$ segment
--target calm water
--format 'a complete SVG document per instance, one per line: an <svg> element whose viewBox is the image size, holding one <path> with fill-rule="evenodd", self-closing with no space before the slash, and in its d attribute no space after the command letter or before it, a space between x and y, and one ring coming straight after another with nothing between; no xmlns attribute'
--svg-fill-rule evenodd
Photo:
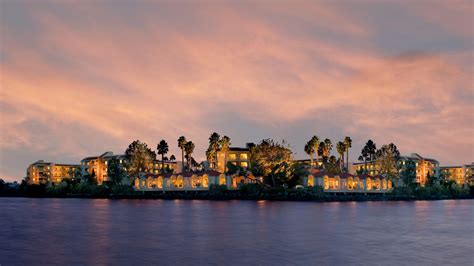
<svg viewBox="0 0 474 266"><path fill-rule="evenodd" d="M265 265L343 265L347 264L370 265L388 264L393 265L433 264L444 265L473 265L474 243L474 201L393 202L335 203L224 201L220 202L202 201L51 199L0 198L0 265L77 264L132 264L187 265L191 264L234 265L240 264Z"/></svg>

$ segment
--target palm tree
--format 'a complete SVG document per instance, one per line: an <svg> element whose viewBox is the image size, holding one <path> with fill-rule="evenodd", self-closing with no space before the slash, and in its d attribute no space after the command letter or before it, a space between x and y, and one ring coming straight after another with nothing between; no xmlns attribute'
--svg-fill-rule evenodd
<svg viewBox="0 0 474 266"><path fill-rule="evenodd" d="M315 152L314 147L311 143L311 140L307 142L304 148L304 150L310 157L310 165L312 169L313 167L313 153Z"/></svg>
<svg viewBox="0 0 474 266"><path fill-rule="evenodd" d="M184 148L186 155L188 163L188 168L189 172L191 169L190 165L192 157L193 156L191 156L194 151L195 147L195 144L191 141L190 141L185 144Z"/></svg>
<svg viewBox="0 0 474 266"><path fill-rule="evenodd" d="M344 159L344 154L346 151L346 147L344 142L339 141L336 146L337 150L337 151L339 155L340 166L341 172L343 171Z"/></svg>
<svg viewBox="0 0 474 266"><path fill-rule="evenodd" d="M231 144L230 139L228 136L223 136L219 143L220 145L220 149L223 153L224 151L224 170L223 172L225 173L227 169L227 155Z"/></svg>
<svg viewBox="0 0 474 266"><path fill-rule="evenodd" d="M316 156L316 163L318 163L318 154L317 152L319 148L320 142L319 138L316 135L312 137L310 141L311 144L310 144L313 148L313 152Z"/></svg>
<svg viewBox="0 0 474 266"><path fill-rule="evenodd" d="M219 149L220 136L218 133L214 132L210 135L209 140L209 146L208 150L210 154L210 155L213 159L214 163L214 169L217 170L217 153Z"/></svg>
<svg viewBox="0 0 474 266"><path fill-rule="evenodd" d="M180 136L177 141L178 141L178 147L181 149L182 153L182 171L184 171L184 149L187 142L186 138L184 136Z"/></svg>
<svg viewBox="0 0 474 266"><path fill-rule="evenodd" d="M344 143L346 151L346 170L348 173L349 169L349 160L348 158L349 150L351 147L352 141L350 137L348 136L346 136L344 140Z"/></svg>
<svg viewBox="0 0 474 266"><path fill-rule="evenodd" d="M166 141L165 140L161 140L157 146L158 155L159 153L162 157L162 165L161 170L164 174L164 155L168 153L169 149L169 147Z"/></svg>
<svg viewBox="0 0 474 266"><path fill-rule="evenodd" d="M332 149L333 147L332 143L330 139L326 138L324 141L324 153L326 157L329 157Z"/></svg>
<svg viewBox="0 0 474 266"><path fill-rule="evenodd" d="M171 161L175 161L176 159L177 158L173 155L171 155L169 159Z"/></svg>

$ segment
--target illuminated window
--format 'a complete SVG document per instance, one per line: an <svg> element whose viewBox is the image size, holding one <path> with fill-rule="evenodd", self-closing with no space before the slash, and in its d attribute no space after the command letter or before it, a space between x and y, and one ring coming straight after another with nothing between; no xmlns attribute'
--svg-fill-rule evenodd
<svg viewBox="0 0 474 266"><path fill-rule="evenodd" d="M248 163L246 162L241 162L241 166L244 167L248 167Z"/></svg>
<svg viewBox="0 0 474 266"><path fill-rule="evenodd" d="M309 187L313 187L314 185L314 178L311 174L309 177L308 175L308 179L307 186Z"/></svg>
<svg viewBox="0 0 474 266"><path fill-rule="evenodd" d="M236 154L234 153L230 153L229 156L229 160L236 160Z"/></svg>
<svg viewBox="0 0 474 266"><path fill-rule="evenodd" d="M241 155L240 153L240 159L243 160L247 160L248 159L248 155L246 153L242 153Z"/></svg>

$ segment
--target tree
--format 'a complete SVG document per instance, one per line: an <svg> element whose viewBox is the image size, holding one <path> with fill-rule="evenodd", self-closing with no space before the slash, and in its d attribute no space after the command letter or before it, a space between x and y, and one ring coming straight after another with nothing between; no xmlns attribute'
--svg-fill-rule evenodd
<svg viewBox="0 0 474 266"><path fill-rule="evenodd" d="M438 176L435 174L432 175L428 172L426 179L427 177L427 184L430 186L438 185L440 184L440 180L439 176Z"/></svg>
<svg viewBox="0 0 474 266"><path fill-rule="evenodd" d="M234 175L236 174L241 175L246 173L246 171L243 167L236 165L235 165L231 162L229 162L228 161L226 169L227 168L226 174L230 175Z"/></svg>
<svg viewBox="0 0 474 266"><path fill-rule="evenodd" d="M330 156L328 159L326 166L326 170L330 173L335 174L337 174L341 172L341 160L336 159L336 157L334 156Z"/></svg>
<svg viewBox="0 0 474 266"><path fill-rule="evenodd" d="M142 142L137 139L130 144L125 152L126 162L126 166L127 172L129 177L132 178L136 177L141 172L150 172L153 168L153 164L156 159L156 153L149 148L146 143Z"/></svg>
<svg viewBox="0 0 474 266"><path fill-rule="evenodd" d="M310 144L313 148L314 151L313 152L316 156L316 161L318 164L318 153L317 153L320 143L319 137L315 135L310 139Z"/></svg>
<svg viewBox="0 0 474 266"><path fill-rule="evenodd" d="M115 185L119 185L122 183L122 179L126 177L126 173L122 165L118 159L117 158L113 158L107 162L107 167L108 179Z"/></svg>
<svg viewBox="0 0 474 266"><path fill-rule="evenodd" d="M377 156L376 163L379 170L379 174L383 175L388 178L392 179L398 176L398 162L400 155L398 149L395 144L391 143L383 146L376 152Z"/></svg>
<svg viewBox="0 0 474 266"><path fill-rule="evenodd" d="M343 142L339 141L336 146L337 152L339 156L339 160L341 173L343 171L344 159L344 153L345 153L347 149L346 148L346 144Z"/></svg>
<svg viewBox="0 0 474 266"><path fill-rule="evenodd" d="M184 148L186 155L186 157L188 165L188 169L190 172L191 168L191 164L193 159L192 157L192 153L193 153L195 148L195 144L191 141L189 141L185 144Z"/></svg>
<svg viewBox="0 0 474 266"><path fill-rule="evenodd" d="M344 143L346 151L346 170L348 173L349 169L349 157L348 159L349 154L349 150L352 146L350 145L352 145L352 141L350 137L348 136L346 136L344 140Z"/></svg>
<svg viewBox="0 0 474 266"><path fill-rule="evenodd" d="M214 170L217 170L218 165L217 164L217 153L219 149L220 143L220 136L218 133L214 132L210 135L209 140L209 145L208 149L206 153L213 164L214 166ZM225 164L224 167L225 169Z"/></svg>
<svg viewBox="0 0 474 266"><path fill-rule="evenodd" d="M173 161L177 160L176 159L175 155L171 155L169 159L169 160L173 162Z"/></svg>
<svg viewBox="0 0 474 266"><path fill-rule="evenodd" d="M401 177L405 186L410 186L415 183L416 177L416 165L414 161L413 160L409 160L405 162L405 166L403 168L401 172Z"/></svg>
<svg viewBox="0 0 474 266"><path fill-rule="evenodd" d="M226 172L228 151L229 151L231 143L230 140L231 139L227 136L223 136L221 140L219 142L220 146L220 149L223 153L224 151L224 173Z"/></svg>
<svg viewBox="0 0 474 266"><path fill-rule="evenodd" d="M158 155L159 153L162 157L162 164L161 168L163 174L164 172L164 155L168 153L169 149L169 147L166 141L165 140L161 140L157 146Z"/></svg>
<svg viewBox="0 0 474 266"><path fill-rule="evenodd" d="M312 169L313 166L313 155L315 151L314 152L314 148L311 144L309 140L304 147L305 154L306 152L310 157L310 165Z"/></svg>
<svg viewBox="0 0 474 266"><path fill-rule="evenodd" d="M272 180L272 185L277 186L279 182L286 180L290 176L284 176L290 172L286 169L292 165L292 153L284 140L281 144L270 139L263 139L261 143L251 148L251 164L252 166L251 171L256 176L263 176Z"/></svg>
<svg viewBox="0 0 474 266"><path fill-rule="evenodd" d="M377 150L376 145L373 141L369 139L363 148L359 157L359 161L363 161L365 164L365 172L367 172L367 163L370 162L375 161L376 159L376 154Z"/></svg>
<svg viewBox="0 0 474 266"><path fill-rule="evenodd" d="M310 156L310 164L312 169L313 167L313 155L316 154L316 162L317 160L317 153L319 146L319 139L317 136L313 136L306 144L304 148L305 152Z"/></svg>
<svg viewBox="0 0 474 266"><path fill-rule="evenodd" d="M95 171L94 168L91 173L92 174L87 174L86 176L87 180L87 184L88 183L92 185L96 185L98 184Z"/></svg>
<svg viewBox="0 0 474 266"><path fill-rule="evenodd" d="M321 157L322 156L324 167L327 168L327 165L329 157L331 153L332 147L333 147L332 144L331 140L326 138L324 141L319 144L318 153Z"/></svg>
<svg viewBox="0 0 474 266"><path fill-rule="evenodd" d="M184 149L187 142L186 138L184 136L180 136L177 141L178 143L178 147L181 149L182 153L182 171L184 171Z"/></svg>

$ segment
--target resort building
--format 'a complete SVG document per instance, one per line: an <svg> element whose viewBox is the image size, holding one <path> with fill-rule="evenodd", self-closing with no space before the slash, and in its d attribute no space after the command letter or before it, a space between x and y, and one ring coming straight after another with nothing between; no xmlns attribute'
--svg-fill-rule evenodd
<svg viewBox="0 0 474 266"><path fill-rule="evenodd" d="M473 163L459 166L442 166L440 167L440 171L446 179L446 181L452 180L453 181L457 184L461 186L465 184L473 184L474 178L473 180L473 176L474 162Z"/></svg>
<svg viewBox="0 0 474 266"><path fill-rule="evenodd" d="M81 165L69 164L58 164L50 162L44 162L42 159L30 165L27 169L27 182L30 184L36 184L59 183L66 179L74 179L76 175L81 169Z"/></svg>
<svg viewBox="0 0 474 266"><path fill-rule="evenodd" d="M408 156L400 156L399 163L400 172L409 160L415 162L416 170L416 182L423 186L426 184L428 176L433 176L438 174L439 167L439 163L437 160L429 158L425 158L416 153L413 153ZM375 160L367 163L364 162L352 163L349 168L349 171L351 174L364 173L371 175L376 175L380 174L378 166Z"/></svg>
<svg viewBox="0 0 474 266"><path fill-rule="evenodd" d="M323 166L323 162L321 158L318 158L318 160L314 159L311 165L311 160L309 159L294 160L295 163L299 163L304 165L306 166L319 168Z"/></svg>
<svg viewBox="0 0 474 266"><path fill-rule="evenodd" d="M107 175L107 165L109 160L113 159L117 159L120 163L125 165L125 155L114 155L113 152L106 152L101 155L97 156L93 156L87 157L81 160L81 164L85 173L92 175L94 174L96 178L98 184L102 184L103 182L108 180Z"/></svg>
<svg viewBox="0 0 474 266"><path fill-rule="evenodd" d="M107 174L108 170L107 169L108 162L112 159L117 159L126 171L126 155L115 155L111 152L106 152L102 154L103 155L87 157L81 160L81 164L85 172L91 175L93 173L95 174L98 184L102 184L104 181L108 181ZM164 161L164 167L166 170L166 172L177 172L181 170L181 164L175 161ZM157 174L161 172L162 164L160 160L155 160L150 167L153 173Z"/></svg>
<svg viewBox="0 0 474 266"><path fill-rule="evenodd" d="M213 170L206 170L208 171L194 172L187 172L176 174L170 174L158 175L150 173L144 174L138 178L135 179L133 188L137 191L202 191L209 190L211 185L223 185L227 187L227 189L238 189L240 185L244 184L262 182L262 178L256 178L252 176L244 177L246 176L229 176Z"/></svg>
<svg viewBox="0 0 474 266"><path fill-rule="evenodd" d="M343 193L388 193L392 192L392 188L393 186L391 180L379 175L374 176L366 174L353 175L348 173L335 174L335 175L322 171L315 171L303 180L303 185L307 187L321 186L324 192Z"/></svg>
<svg viewBox="0 0 474 266"><path fill-rule="evenodd" d="M248 143L245 147L230 147L228 151L227 152L227 162L229 162L237 166L239 166L245 168L249 168L250 166L250 148L251 148L253 144L252 143ZM225 172L225 162L226 158L225 157L226 153L222 151L218 151L217 156L217 170L222 173Z"/></svg>

